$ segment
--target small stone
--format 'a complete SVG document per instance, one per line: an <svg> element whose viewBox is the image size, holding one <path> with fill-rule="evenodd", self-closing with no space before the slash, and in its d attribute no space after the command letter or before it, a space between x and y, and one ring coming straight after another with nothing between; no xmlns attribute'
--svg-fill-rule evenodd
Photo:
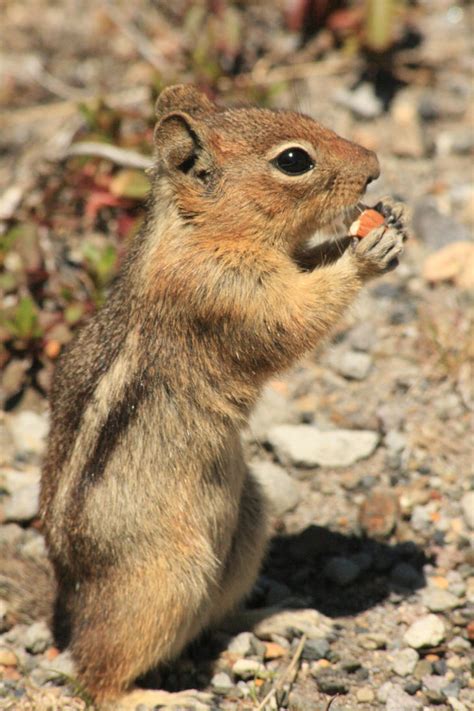
<svg viewBox="0 0 474 711"><path fill-rule="evenodd" d="M349 687L345 680L330 670L321 670L317 669L315 675L316 680L319 690L322 692L330 695L339 694L344 694L348 693Z"/></svg>
<svg viewBox="0 0 474 711"><path fill-rule="evenodd" d="M224 694L228 693L233 686L233 683L230 677L224 672L219 672L212 677L211 681L211 685L215 691L219 694Z"/></svg>
<svg viewBox="0 0 474 711"><path fill-rule="evenodd" d="M447 245L429 256L425 261L422 272L424 278L427 282L434 283L445 281L451 281L459 287L464 289L471 290L474 286L474 244L468 241L460 241Z"/></svg>
<svg viewBox="0 0 474 711"><path fill-rule="evenodd" d="M330 365L334 370L348 379L359 380L364 380L368 375L372 367L372 358L367 353L354 351L345 351L341 352L336 352L332 353L329 359Z"/></svg>
<svg viewBox="0 0 474 711"><path fill-rule="evenodd" d="M434 587L429 587L421 593L421 599L423 604L432 612L441 612L454 609L454 608L459 607L460 603L459 599L449 591Z"/></svg>
<svg viewBox="0 0 474 711"><path fill-rule="evenodd" d="M442 691L435 690L431 689L425 689L424 693L429 703L433 705L439 705L443 704L446 700L446 696L444 695Z"/></svg>
<svg viewBox="0 0 474 711"><path fill-rule="evenodd" d="M362 531L371 537L384 538L389 536L395 527L399 514L399 505L397 496L387 490L379 489L373 491L369 494L361 505L359 513L359 523Z"/></svg>
<svg viewBox="0 0 474 711"><path fill-rule="evenodd" d="M432 663L425 659L422 659L417 663L413 674L416 680L421 681L423 678L432 673Z"/></svg>
<svg viewBox="0 0 474 711"><path fill-rule="evenodd" d="M363 648L368 650L385 649L387 645L387 637L383 634L370 632L360 636L360 643Z"/></svg>
<svg viewBox="0 0 474 711"><path fill-rule="evenodd" d="M372 324L366 321L358 324L351 329L348 336L348 339L353 349L357 351L369 351L374 346L376 339L376 334Z"/></svg>
<svg viewBox="0 0 474 711"><path fill-rule="evenodd" d="M280 658L284 656L288 653L288 649L279 644L275 642L266 642L264 645L265 650L263 655L265 660L271 660ZM303 656L304 658L304 651Z"/></svg>
<svg viewBox="0 0 474 711"><path fill-rule="evenodd" d="M39 498L40 476L39 472L21 471L12 470L3 471L0 477L0 488L4 489L7 493L2 502L3 520L9 522L22 522L31 520L38 514L39 504Z"/></svg>
<svg viewBox="0 0 474 711"><path fill-rule="evenodd" d="M356 691L356 696L358 703L369 703L373 701L375 697L375 695L371 688L367 687L362 687Z"/></svg>
<svg viewBox="0 0 474 711"><path fill-rule="evenodd" d="M295 508L300 500L300 494L297 486L295 482L287 473L283 468L271 462L265 461L258 461L250 464L250 470L260 484L269 501L274 514L279 517Z"/></svg>
<svg viewBox="0 0 474 711"><path fill-rule="evenodd" d="M418 619L409 627L404 636L405 640L409 646L418 649L424 647L433 647L439 644L445 638L445 627L443 622L440 618L433 614L429 614Z"/></svg>
<svg viewBox="0 0 474 711"><path fill-rule="evenodd" d="M66 682L68 678L74 677L75 671L71 657L68 651L60 653L54 660L44 659L31 673L31 677L36 684L43 685L53 680L57 684Z"/></svg>
<svg viewBox="0 0 474 711"><path fill-rule="evenodd" d="M373 453L378 444L379 436L377 432L366 430L334 430L322 431L311 425L283 425L272 428L269 433L269 441L282 463L305 467L325 466L332 467L344 467L352 465L357 461L368 457Z"/></svg>
<svg viewBox="0 0 474 711"><path fill-rule="evenodd" d="M461 506L465 522L470 529L474 529L474 491L470 491L463 495L461 502Z"/></svg>
<svg viewBox="0 0 474 711"><path fill-rule="evenodd" d="M384 438L384 443L388 450L393 453L399 453L405 449L406 445L406 438L404 434L397 430L391 429L386 434Z"/></svg>
<svg viewBox="0 0 474 711"><path fill-rule="evenodd" d="M420 690L422 685L419 681L414 680L410 680L403 687L406 692L410 695L415 695L417 691L419 691Z"/></svg>
<svg viewBox="0 0 474 711"><path fill-rule="evenodd" d="M52 636L48 627L44 621L40 621L29 626L26 631L23 638L23 643L27 651L33 654L38 654L44 652L47 647L51 645L52 641Z"/></svg>
<svg viewBox="0 0 474 711"><path fill-rule="evenodd" d="M5 647L0 647L0 666L7 666L16 667L18 663L18 659L14 652L9 649Z"/></svg>
<svg viewBox="0 0 474 711"><path fill-rule="evenodd" d="M325 658L327 657L330 647L326 639L322 638L323 639L314 639L306 641L302 653L302 658L309 661L314 661Z"/></svg>
<svg viewBox="0 0 474 711"><path fill-rule="evenodd" d="M361 571L358 565L351 559L340 556L331 558L324 567L323 574L327 579L342 587L349 585L357 579Z"/></svg>
<svg viewBox="0 0 474 711"><path fill-rule="evenodd" d="M48 418L46 413L40 415L35 412L26 410L14 415L10 415L6 421L7 427L12 435L17 452L22 456L39 455L43 454L45 446L46 438L49 428Z"/></svg>
<svg viewBox="0 0 474 711"><path fill-rule="evenodd" d="M411 95L410 88L398 92L391 106L391 111L394 127L392 145L392 151L398 156L418 159L424 156L425 150L424 135L418 113L416 102Z"/></svg>
<svg viewBox="0 0 474 711"><path fill-rule="evenodd" d="M422 707L421 702L407 694L402 688L395 685L392 685L387 695L386 704L386 711L419 711Z"/></svg>
<svg viewBox="0 0 474 711"><path fill-rule="evenodd" d="M239 656L244 657L252 653L252 644L253 636L251 632L242 632L233 638L230 642L227 647L228 651Z"/></svg>
<svg viewBox="0 0 474 711"><path fill-rule="evenodd" d="M350 90L343 88L339 89L334 95L334 99L336 103L346 108L350 109L357 118L366 119L373 119L380 115L383 111L383 104L380 98L376 94L372 84L368 82L363 82L354 89Z"/></svg>
<svg viewBox="0 0 474 711"><path fill-rule="evenodd" d="M295 629L297 634L305 634L308 639L319 639L323 637L327 637L331 632L333 628L332 622L327 618L313 609L298 609L280 611L268 616L254 626L254 634L261 639L272 639L273 635L280 635L287 639L293 639L295 636Z"/></svg>
<svg viewBox="0 0 474 711"><path fill-rule="evenodd" d="M256 677L260 674L265 671L265 666L260 662L255 660L242 658L236 661L232 668L233 674L238 677L245 680L252 679Z"/></svg>
<svg viewBox="0 0 474 711"><path fill-rule="evenodd" d="M392 669L397 674L404 677L412 674L419 659L417 652L414 649L406 648L396 652L393 656Z"/></svg>

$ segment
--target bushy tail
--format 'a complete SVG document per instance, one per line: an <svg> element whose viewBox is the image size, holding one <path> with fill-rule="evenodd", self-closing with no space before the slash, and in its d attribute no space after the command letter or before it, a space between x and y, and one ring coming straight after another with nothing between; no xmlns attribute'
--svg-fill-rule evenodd
<svg viewBox="0 0 474 711"><path fill-rule="evenodd" d="M5 630L18 623L30 623L45 618L49 623L52 617L55 594L55 582L52 567L48 560L45 552L38 546L33 546L34 550L28 550L32 546L23 545L20 540L14 542L0 543L0 599L6 603L6 613L0 625Z"/></svg>

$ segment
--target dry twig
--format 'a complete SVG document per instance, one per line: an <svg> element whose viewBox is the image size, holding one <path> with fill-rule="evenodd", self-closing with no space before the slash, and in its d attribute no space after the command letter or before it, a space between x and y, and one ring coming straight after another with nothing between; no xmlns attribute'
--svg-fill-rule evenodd
<svg viewBox="0 0 474 711"><path fill-rule="evenodd" d="M106 159L113 163L124 167L142 169L146 169L151 167L152 161L151 157L146 156L135 151L129 150L105 143L85 141L74 143L67 148L65 152L66 157L79 156L94 156Z"/></svg>
<svg viewBox="0 0 474 711"><path fill-rule="evenodd" d="M306 640L306 636L304 633L300 640L293 656L289 664L283 673L258 706L256 711L264 711L265 707L269 702L278 692L286 682L292 685L297 675L299 662L301 657Z"/></svg>

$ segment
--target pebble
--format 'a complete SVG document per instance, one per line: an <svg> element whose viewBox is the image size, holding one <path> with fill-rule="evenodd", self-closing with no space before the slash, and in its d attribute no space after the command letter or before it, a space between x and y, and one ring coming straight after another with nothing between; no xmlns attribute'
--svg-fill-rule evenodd
<svg viewBox="0 0 474 711"><path fill-rule="evenodd" d="M265 461L258 461L250 463L250 469L255 478L257 479L270 503L274 515L280 517L287 512L292 510L296 507L300 500L300 495L299 490L295 482L287 473L283 468L271 462Z"/></svg>
<svg viewBox="0 0 474 711"><path fill-rule="evenodd" d="M321 431L310 425L283 425L272 428L269 433L269 441L282 463L305 467L325 466L332 467L344 467L352 465L357 461L368 457L373 453L378 444L379 436L377 432L366 430L335 430Z"/></svg>
<svg viewBox="0 0 474 711"><path fill-rule="evenodd" d="M392 685L388 692L386 700L386 711L417 711L422 709L422 703L417 699L409 695L400 687L396 685Z"/></svg>
<svg viewBox="0 0 474 711"><path fill-rule="evenodd" d="M424 647L429 647L438 645L445 638L445 627L443 622L440 618L433 614L429 614L418 619L409 627L404 636L405 640L409 646L418 649Z"/></svg>
<svg viewBox="0 0 474 711"><path fill-rule="evenodd" d="M331 621L326 617L313 609L300 609L296 610L286 610L270 615L258 623L254 627L254 634L261 639L272 639L273 635L279 635L287 639L293 639L295 635L295 630L300 633L306 635L308 639L319 639L327 637L332 631L333 625Z"/></svg>
<svg viewBox="0 0 474 711"><path fill-rule="evenodd" d="M64 651L52 660L46 659L41 662L31 673L31 677L38 685L43 685L51 681L58 683L65 683L68 678L74 677L75 673L74 665L68 651Z"/></svg>
<svg viewBox="0 0 474 711"><path fill-rule="evenodd" d="M397 674L404 677L412 674L419 659L417 652L411 648L405 648L393 654L392 670Z"/></svg>
<svg viewBox="0 0 474 711"><path fill-rule="evenodd" d="M336 557L330 558L324 567L323 574L327 579L342 587L346 586L355 581L360 574L361 570L355 561L345 557L340 556Z"/></svg>
<svg viewBox="0 0 474 711"><path fill-rule="evenodd" d="M399 505L397 496L393 492L386 490L379 489L371 492L369 494L361 504L359 512L359 524L363 532L369 537L382 538L388 537L392 532L396 525L399 514Z"/></svg>
<svg viewBox="0 0 474 711"><path fill-rule="evenodd" d="M332 695L337 694L346 694L349 689L348 685L344 678L337 675L337 673L331 670L320 669L316 669L313 673L316 679L319 690L324 693Z"/></svg>
<svg viewBox="0 0 474 711"><path fill-rule="evenodd" d="M434 587L429 587L421 593L422 603L432 612L441 612L454 609L454 608L459 607L460 603L459 598L455 595L447 590Z"/></svg>
<svg viewBox="0 0 474 711"><path fill-rule="evenodd" d="M329 364L334 370L346 378L360 381L365 379L368 375L372 367L372 360L371 356L363 352L351 351L337 352L331 354L329 358Z"/></svg>
<svg viewBox="0 0 474 711"><path fill-rule="evenodd" d="M233 674L238 677L245 680L252 679L260 674L265 671L265 666L261 662L251 659L247 659L243 658L236 661L232 668Z"/></svg>
<svg viewBox="0 0 474 711"><path fill-rule="evenodd" d="M5 423L11 434L16 448L17 456L26 457L33 455L41 456L43 452L49 428L49 423L47 413L39 414L35 412L26 410L14 415L9 416Z"/></svg>
<svg viewBox="0 0 474 711"><path fill-rule="evenodd" d="M327 658L330 648L329 644L327 640L323 638L319 639L306 640L302 653L302 658L309 661L315 661L321 659Z"/></svg>
<svg viewBox="0 0 474 711"><path fill-rule="evenodd" d="M44 652L46 648L52 644L52 636L48 627L44 621L40 621L32 624L27 628L23 637L23 644L27 651L33 654L36 654Z"/></svg>
<svg viewBox="0 0 474 711"><path fill-rule="evenodd" d="M219 672L213 676L211 680L211 684L214 690L218 693L226 694L233 686L233 683L229 675L224 672Z"/></svg>
<svg viewBox="0 0 474 711"><path fill-rule="evenodd" d="M250 632L242 632L233 638L230 642L227 647L228 651L239 656L244 657L252 653L252 648L253 634Z"/></svg>
<svg viewBox="0 0 474 711"><path fill-rule="evenodd" d="M31 520L38 514L39 506L40 472L27 472L12 470L8 470L2 473L0 486L9 493L3 498L2 503L3 520L9 522L23 522Z"/></svg>
<svg viewBox="0 0 474 711"><path fill-rule="evenodd" d="M362 687L356 691L356 698L359 703L369 703L373 701L375 697L375 695L371 688L367 687Z"/></svg>
<svg viewBox="0 0 474 711"><path fill-rule="evenodd" d="M464 519L467 525L470 529L474 529L474 491L470 491L463 495L461 502L461 506L463 514Z"/></svg>
<svg viewBox="0 0 474 711"><path fill-rule="evenodd" d="M383 111L383 103L380 98L376 95L373 85L367 82L363 82L354 89L350 90L342 88L335 92L334 97L335 102L340 105L351 110L354 115L358 118L365 119L373 119L381 115Z"/></svg>
<svg viewBox="0 0 474 711"><path fill-rule="evenodd" d="M9 649L5 647L0 647L0 666L9 666L16 667L18 663L18 659L14 652Z"/></svg>

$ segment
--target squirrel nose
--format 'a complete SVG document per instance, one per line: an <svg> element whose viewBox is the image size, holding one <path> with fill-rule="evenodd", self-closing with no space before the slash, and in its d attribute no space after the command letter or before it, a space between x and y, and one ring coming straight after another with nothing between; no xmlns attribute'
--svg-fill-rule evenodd
<svg viewBox="0 0 474 711"><path fill-rule="evenodd" d="M380 168L378 159L376 155L373 151L367 151L367 170L366 187L372 182L378 178L380 174Z"/></svg>

